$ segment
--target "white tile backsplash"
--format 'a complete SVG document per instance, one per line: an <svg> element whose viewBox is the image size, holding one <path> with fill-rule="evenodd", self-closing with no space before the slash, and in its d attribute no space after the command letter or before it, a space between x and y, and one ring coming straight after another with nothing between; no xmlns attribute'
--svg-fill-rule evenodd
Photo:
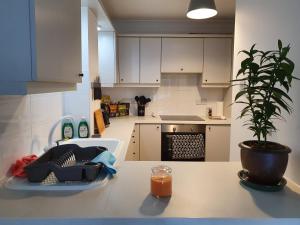
<svg viewBox="0 0 300 225"><path fill-rule="evenodd" d="M6 175L12 163L17 159L25 155L32 154L41 154L45 145L47 145L47 140L49 131L54 122L58 120L62 115L63 112L62 107L62 93L51 93L49 94L41 94L22 96L0 96L0 178ZM56 130L55 138L60 138L61 134L60 128Z"/></svg>
<svg viewBox="0 0 300 225"><path fill-rule="evenodd" d="M103 88L103 94L111 96L112 100L117 101L131 102L131 108L130 110L131 114L136 115L137 107L133 97L143 95L152 99L152 101L146 106L146 115L150 115L153 113L157 115L162 114L176 114L197 115L201 115L203 116L207 114L207 107L214 107L216 101L223 101L224 97L223 89L217 88L201 88L199 84L201 77L200 75L170 74L163 74L161 80L161 86L157 88Z"/></svg>

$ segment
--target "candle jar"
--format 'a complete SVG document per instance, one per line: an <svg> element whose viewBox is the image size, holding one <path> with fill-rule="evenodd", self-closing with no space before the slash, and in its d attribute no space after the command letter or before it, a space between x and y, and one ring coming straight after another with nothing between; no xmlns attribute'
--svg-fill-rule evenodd
<svg viewBox="0 0 300 225"><path fill-rule="evenodd" d="M152 168L151 181L151 194L154 196L158 198L163 197L170 197L172 194L172 170L170 167L161 165Z"/></svg>

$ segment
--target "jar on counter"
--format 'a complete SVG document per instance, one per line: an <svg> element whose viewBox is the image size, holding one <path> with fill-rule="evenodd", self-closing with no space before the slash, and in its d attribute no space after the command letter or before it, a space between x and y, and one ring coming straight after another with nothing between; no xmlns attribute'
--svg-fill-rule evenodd
<svg viewBox="0 0 300 225"><path fill-rule="evenodd" d="M158 198L163 197L170 197L172 194L172 170L170 167L162 165L160 165L152 168L151 181L151 194L156 197Z"/></svg>

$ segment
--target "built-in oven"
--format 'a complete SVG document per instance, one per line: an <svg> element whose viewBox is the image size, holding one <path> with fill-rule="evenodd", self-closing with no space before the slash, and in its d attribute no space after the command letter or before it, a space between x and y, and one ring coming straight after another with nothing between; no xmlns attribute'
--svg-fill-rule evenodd
<svg viewBox="0 0 300 225"><path fill-rule="evenodd" d="M162 134L161 132L162 137L162 141L161 145L162 145L161 151L162 161L205 161L205 125L201 124L162 124Z"/></svg>

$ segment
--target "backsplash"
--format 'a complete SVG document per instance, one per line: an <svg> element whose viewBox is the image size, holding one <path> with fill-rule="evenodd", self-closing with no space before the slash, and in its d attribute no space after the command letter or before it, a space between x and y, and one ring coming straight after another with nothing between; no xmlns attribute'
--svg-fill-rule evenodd
<svg viewBox="0 0 300 225"><path fill-rule="evenodd" d="M52 93L50 94L39 94L23 96L0 96L0 179L7 174L7 172L14 161L25 155L32 154L39 154L43 152L43 148L47 145L47 139L51 127L62 115L63 111L62 104L63 106L62 93ZM58 140L61 136L61 132L59 128L55 132L54 138Z"/></svg>
<svg viewBox="0 0 300 225"><path fill-rule="evenodd" d="M199 81L201 76L193 74L194 75L188 74L164 74L161 78L161 86L158 88L120 88L122 87L115 88L103 88L103 95L110 95L112 100L118 102L116 101L131 102L130 114L135 115L137 106L134 97L137 95L144 95L151 98L152 100L146 107L145 115L151 115L152 113L156 115L163 114L173 114L196 115L200 115L204 116L207 115L207 107L215 107L215 101L224 101L224 89L218 88L200 88Z"/></svg>

